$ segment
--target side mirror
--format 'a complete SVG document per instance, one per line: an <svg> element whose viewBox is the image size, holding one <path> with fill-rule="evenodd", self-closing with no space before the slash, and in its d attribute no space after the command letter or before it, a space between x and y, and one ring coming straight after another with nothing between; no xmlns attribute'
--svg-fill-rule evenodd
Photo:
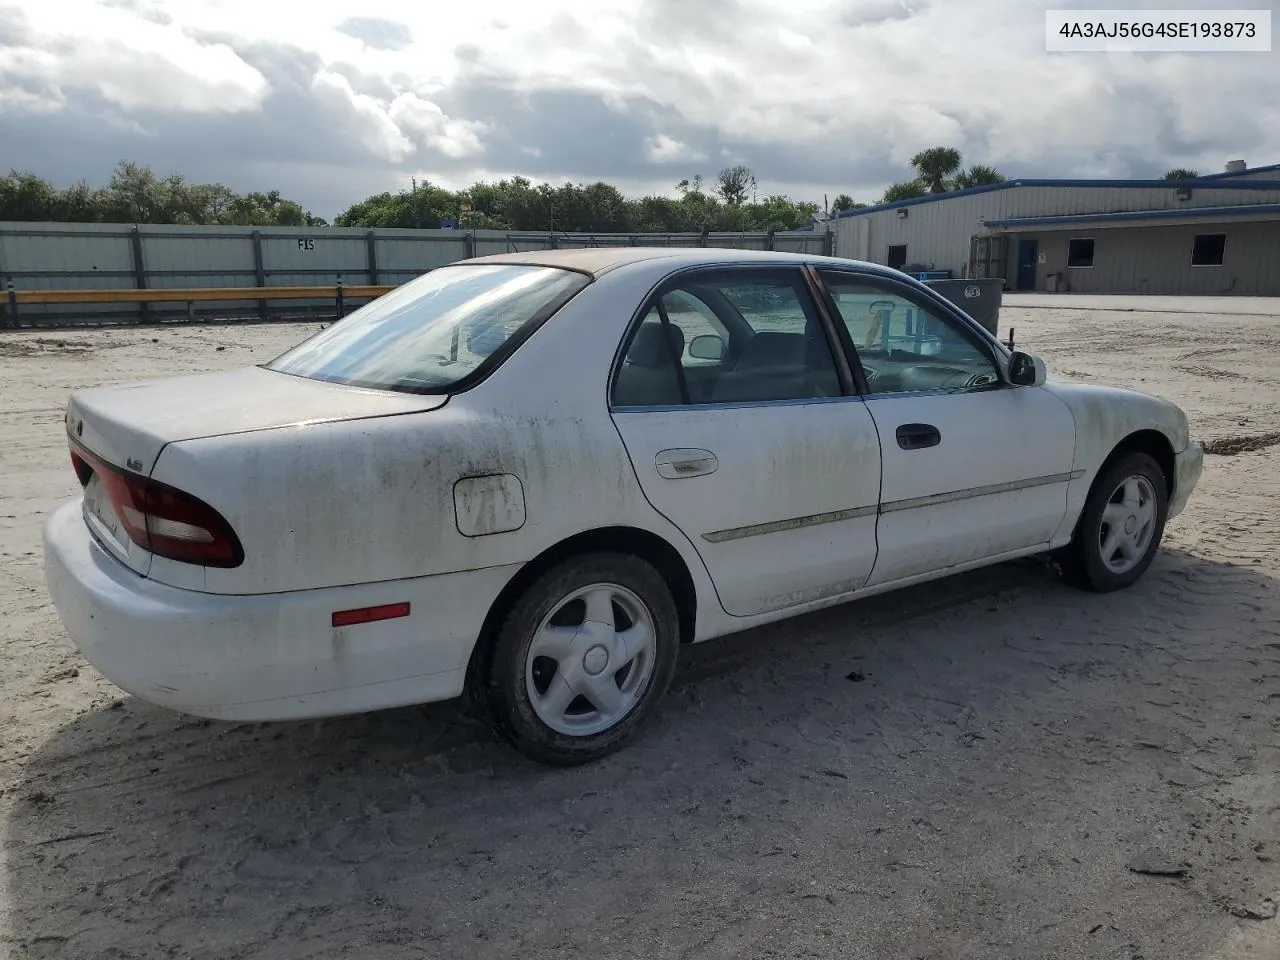
<svg viewBox="0 0 1280 960"><path fill-rule="evenodd" d="M694 337L689 344L689 354L692 358L706 360L718 361L724 358L726 350L723 340L719 337L712 334L705 334Z"/></svg>
<svg viewBox="0 0 1280 960"><path fill-rule="evenodd" d="M1021 352L1014 352L1010 358L1009 367L1009 378L1011 383L1021 386L1039 386L1045 383L1047 376L1045 364L1040 358Z"/></svg>

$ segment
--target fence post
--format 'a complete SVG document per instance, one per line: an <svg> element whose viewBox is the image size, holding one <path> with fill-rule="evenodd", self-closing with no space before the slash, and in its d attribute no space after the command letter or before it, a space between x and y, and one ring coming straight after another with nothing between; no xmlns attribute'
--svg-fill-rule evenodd
<svg viewBox="0 0 1280 960"><path fill-rule="evenodd" d="M139 227L135 225L130 232L131 254L135 285L136 289L145 289L148 287L142 240ZM146 323L149 316L149 306L144 300L138 304L138 314L140 322Z"/></svg>
<svg viewBox="0 0 1280 960"><path fill-rule="evenodd" d="M377 236L375 230L369 230L366 235L366 254L368 279L369 285L379 285L379 270L377 261L376 246Z"/></svg>
<svg viewBox="0 0 1280 960"><path fill-rule="evenodd" d="M341 320L344 316L344 298L343 281L340 273L337 278L336 293L336 319Z"/></svg>
<svg viewBox="0 0 1280 960"><path fill-rule="evenodd" d="M266 277L262 247L262 239L260 231L255 229L251 233L251 238L256 287L266 287ZM258 304L260 318L265 321L269 319L267 301L259 299Z"/></svg>
<svg viewBox="0 0 1280 960"><path fill-rule="evenodd" d="M475 244L476 240L474 229L467 232L464 239L464 259L470 259L474 257L476 248Z"/></svg>
<svg viewBox="0 0 1280 960"><path fill-rule="evenodd" d="M8 316L8 321L7 325L14 329L18 329L18 306L14 282L11 276L6 278L6 284L8 308L7 312Z"/></svg>

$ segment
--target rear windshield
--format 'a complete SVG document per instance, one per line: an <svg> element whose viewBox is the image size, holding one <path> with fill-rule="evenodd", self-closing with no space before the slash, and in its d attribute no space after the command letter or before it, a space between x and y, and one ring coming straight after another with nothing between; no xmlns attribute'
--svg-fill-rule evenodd
<svg viewBox="0 0 1280 960"><path fill-rule="evenodd" d="M442 393L472 375L485 361L522 330L548 318L590 281L586 275L555 268L499 264L445 266L430 272L377 299L265 365L268 369L303 377L365 387L415 393Z"/></svg>

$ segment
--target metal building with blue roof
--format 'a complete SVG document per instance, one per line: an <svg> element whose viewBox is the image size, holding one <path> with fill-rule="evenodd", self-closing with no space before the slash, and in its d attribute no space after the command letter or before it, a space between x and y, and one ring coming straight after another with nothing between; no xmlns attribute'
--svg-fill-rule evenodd
<svg viewBox="0 0 1280 960"><path fill-rule="evenodd" d="M1075 180L1019 179L842 212L831 224L836 254L936 276L1004 278L1008 290L1124 294L1280 296L1280 164L1254 168L1233 160L1223 172L1184 180Z"/></svg>

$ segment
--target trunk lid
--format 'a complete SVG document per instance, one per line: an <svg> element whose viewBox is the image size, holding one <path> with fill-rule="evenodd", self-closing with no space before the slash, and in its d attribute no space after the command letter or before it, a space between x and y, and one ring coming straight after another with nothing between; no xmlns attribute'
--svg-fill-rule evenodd
<svg viewBox="0 0 1280 960"><path fill-rule="evenodd" d="M82 390L72 395L66 418L68 433L88 451L117 467L148 477L164 445L172 442L337 420L360 419L426 411L442 406L448 397L407 394L356 388L252 367L236 370Z"/></svg>
<svg viewBox="0 0 1280 960"><path fill-rule="evenodd" d="M72 395L67 408L66 427L73 450L80 447L90 468L94 459L122 471L149 477L164 446L174 442L341 420L351 420L424 412L444 406L448 397L376 391L298 377L254 367L244 369L83 390ZM85 490L84 516L99 542L135 572L147 576L153 555L129 538L97 472L80 476Z"/></svg>

